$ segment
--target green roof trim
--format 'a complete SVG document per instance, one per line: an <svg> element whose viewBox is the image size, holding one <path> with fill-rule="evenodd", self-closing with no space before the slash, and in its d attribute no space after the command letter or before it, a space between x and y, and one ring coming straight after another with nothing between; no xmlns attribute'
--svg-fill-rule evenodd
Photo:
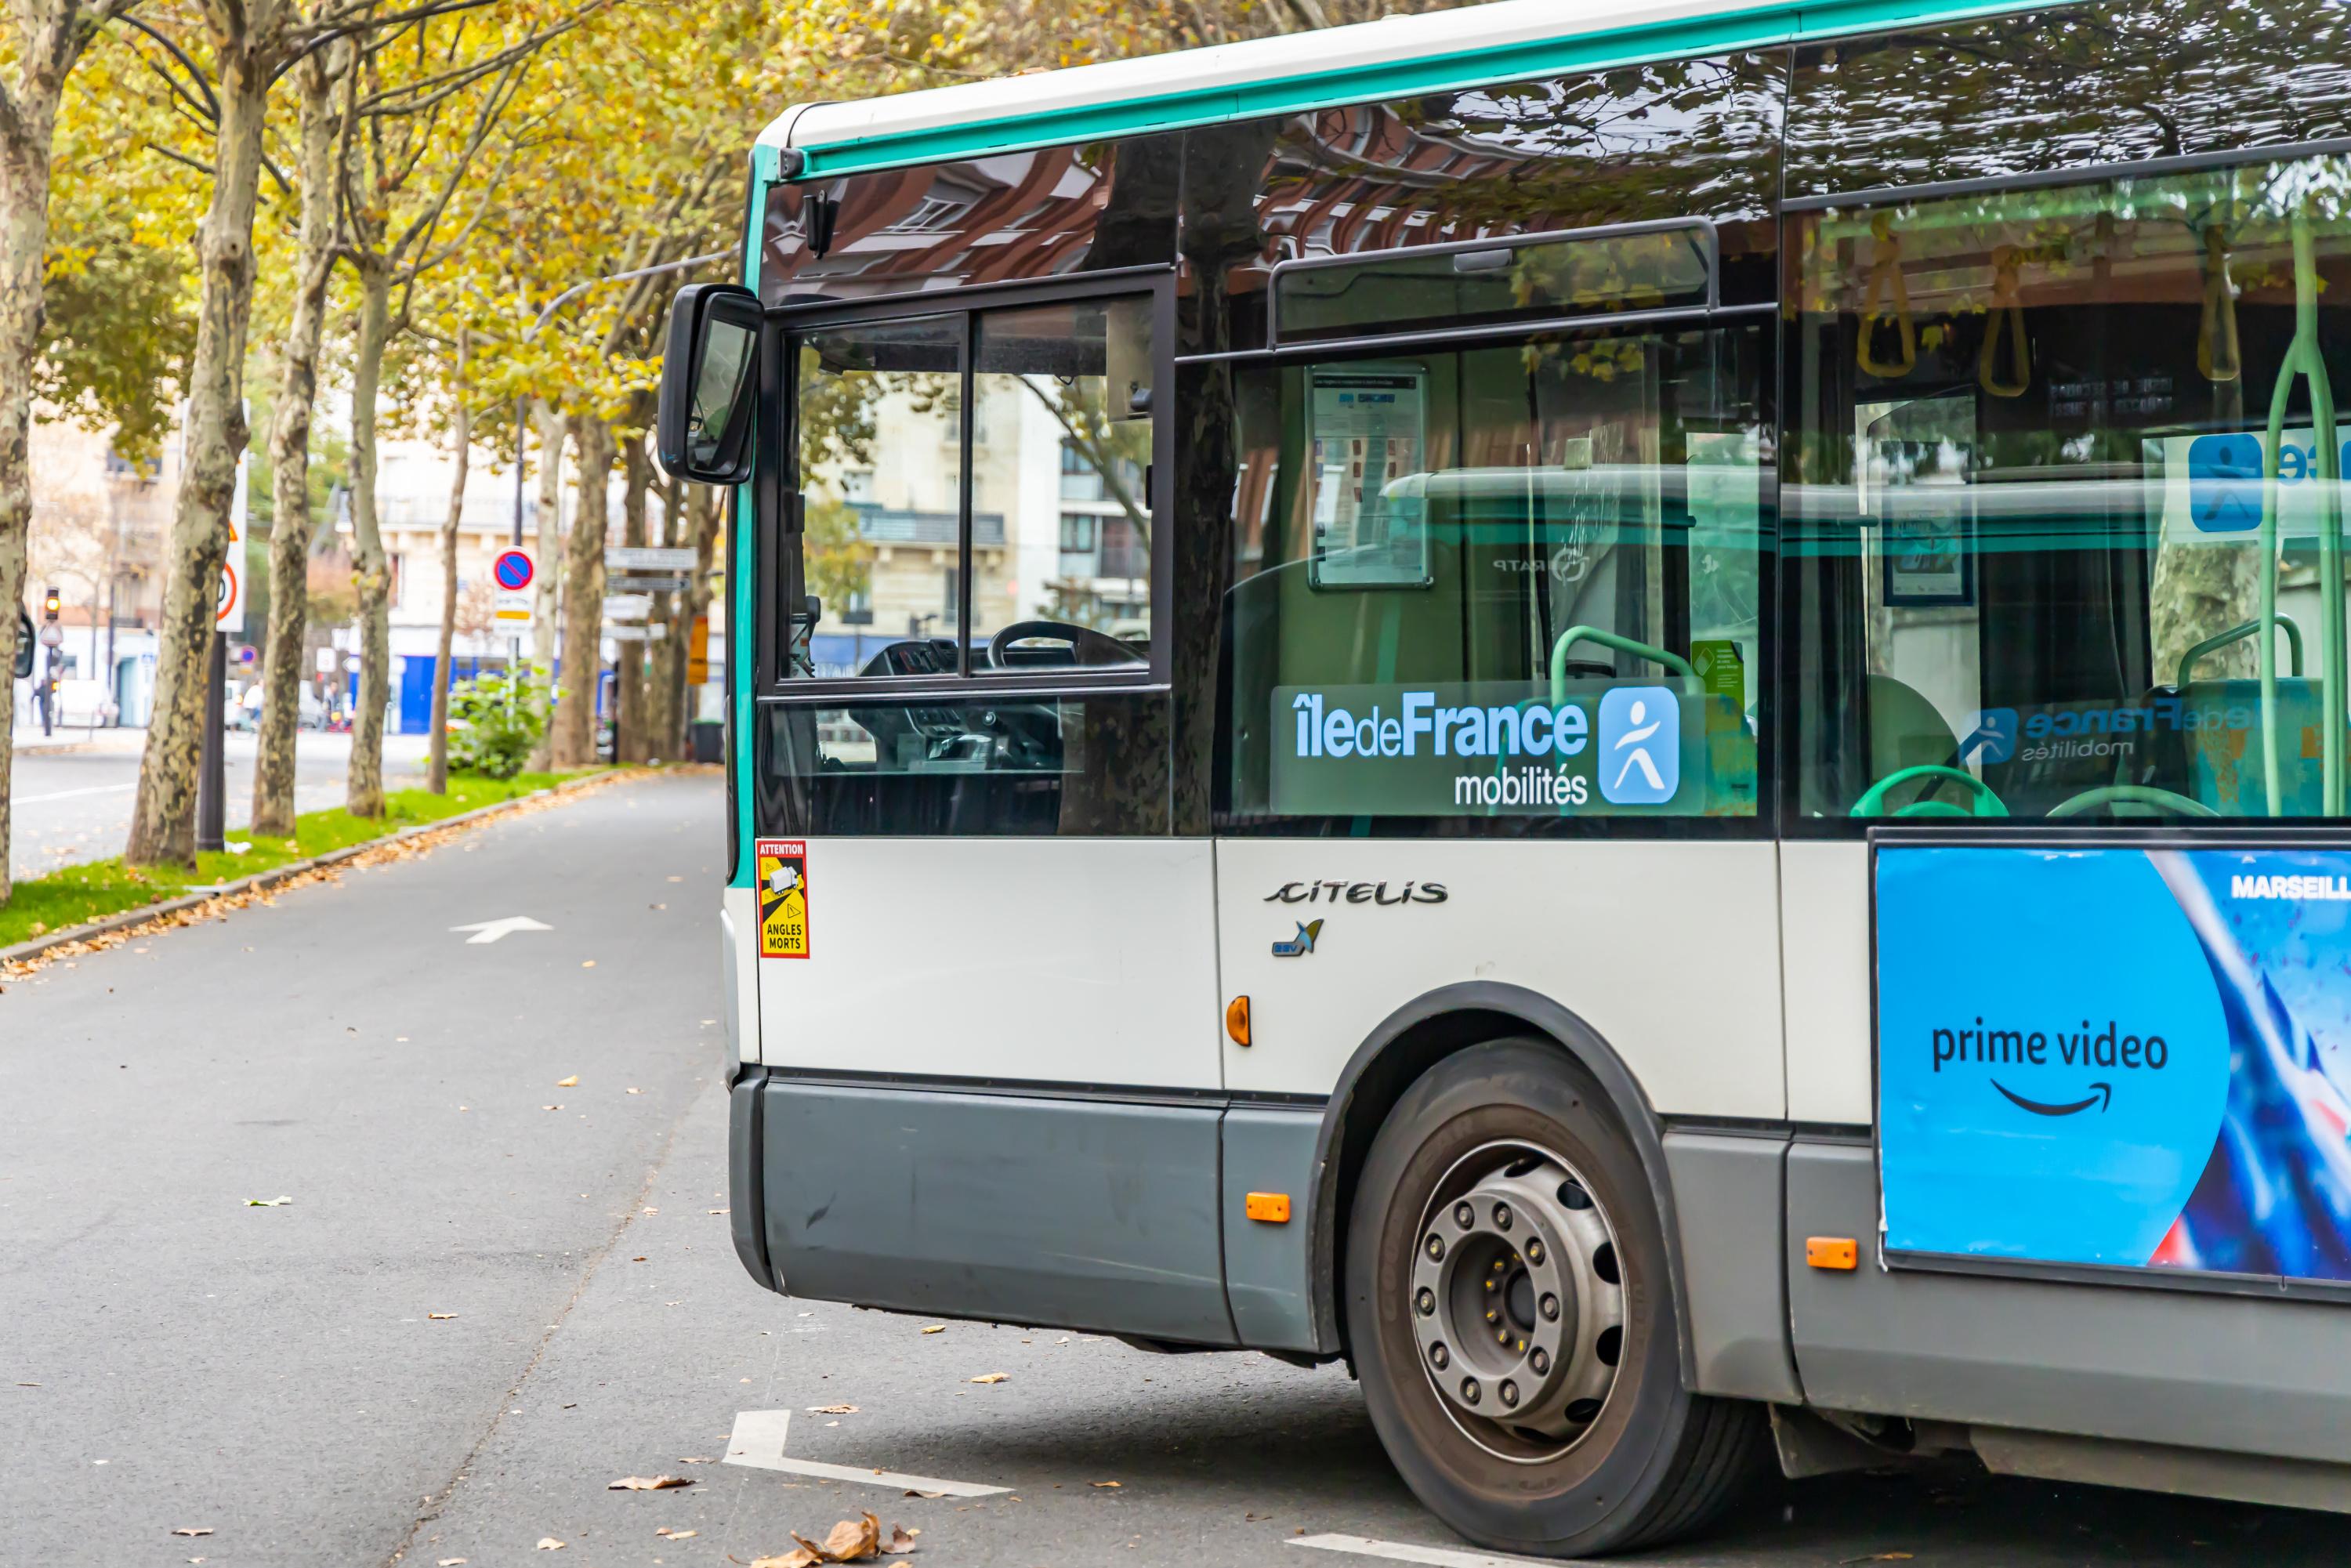
<svg viewBox="0 0 2351 1568"><path fill-rule="evenodd" d="M2050 8L2047 0L1786 0L1736 12L1215 88L1063 109L805 147L799 181L1286 114L1512 80L1716 54Z"/></svg>

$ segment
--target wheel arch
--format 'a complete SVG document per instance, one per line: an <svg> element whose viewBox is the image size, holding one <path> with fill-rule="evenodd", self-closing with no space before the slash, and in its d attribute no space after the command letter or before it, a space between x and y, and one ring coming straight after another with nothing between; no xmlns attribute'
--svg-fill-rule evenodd
<svg viewBox="0 0 2351 1568"><path fill-rule="evenodd" d="M1469 981L1437 988L1397 1008L1374 1030L1350 1058L1331 1096L1318 1136L1311 1214L1311 1285L1316 1342L1325 1353L1343 1353L1347 1345L1343 1310L1344 1217L1353 1206L1356 1179L1380 1125L1411 1084L1439 1061L1463 1049L1497 1039L1530 1034L1541 1037L1591 1074L1601 1088L1635 1149L1655 1197L1667 1245L1668 1283L1676 1311L1677 1354L1686 1385L1697 1377L1677 1218L1658 1120L1631 1071L1604 1037L1573 1010L1539 992L1500 982Z"/></svg>

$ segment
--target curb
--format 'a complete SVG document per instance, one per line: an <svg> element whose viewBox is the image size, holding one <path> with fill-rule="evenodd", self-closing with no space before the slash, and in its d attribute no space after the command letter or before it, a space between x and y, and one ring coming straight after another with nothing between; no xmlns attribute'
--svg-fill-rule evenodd
<svg viewBox="0 0 2351 1568"><path fill-rule="evenodd" d="M529 802L560 795L636 769L610 768L523 795L440 819L213 887L131 909L0 949L0 966L25 961L73 943L85 941L217 900L252 891L264 891L308 873L339 864L367 852L422 835L467 824L517 809Z"/></svg>

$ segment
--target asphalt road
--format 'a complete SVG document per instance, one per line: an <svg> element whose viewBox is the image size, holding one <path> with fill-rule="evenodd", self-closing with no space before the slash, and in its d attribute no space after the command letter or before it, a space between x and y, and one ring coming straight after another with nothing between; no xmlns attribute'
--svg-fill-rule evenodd
<svg viewBox="0 0 2351 1568"><path fill-rule="evenodd" d="M25 876L119 852L129 831L144 731L98 730L85 746L70 751L23 751L13 759L11 867L15 875ZM306 811L338 806L344 800L350 736L304 730L297 741L297 810ZM230 732L224 755L227 821L232 833L249 822L256 738L250 732ZM428 737L392 735L384 739L387 786L396 789L421 779ZM63 739L83 732L60 731Z"/></svg>
<svg viewBox="0 0 2351 1568"><path fill-rule="evenodd" d="M720 790L707 776L633 781L486 827L434 852L50 970L0 995L0 1564L490 1565L746 1564L864 1509L922 1531L912 1568L1214 1568L1374 1563L1296 1544L1326 1534L1460 1551L1395 1481L1343 1370L1300 1371L1255 1355L1153 1356L1092 1336L910 1319L768 1296L744 1278L728 1243L715 934ZM1907 1561L1971 1568L2342 1563L2344 1526L2329 1517L2006 1480L1952 1465L1913 1474L1832 1478L1777 1488L1710 1539L1643 1562L1763 1568ZM991 1496L908 1497L904 1479L848 1481L719 1462L736 1450L1008 1489ZM474 946L448 928L513 914L553 926ZM790 1412L781 1445L752 1441L742 1412ZM685 1490L611 1491L618 1477L692 1476Z"/></svg>

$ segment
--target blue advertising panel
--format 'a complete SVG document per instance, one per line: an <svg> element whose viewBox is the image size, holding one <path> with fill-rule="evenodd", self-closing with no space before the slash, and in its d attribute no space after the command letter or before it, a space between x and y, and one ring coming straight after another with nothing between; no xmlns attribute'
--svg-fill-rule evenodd
<svg viewBox="0 0 2351 1568"><path fill-rule="evenodd" d="M2351 1282L2351 852L2255 848L2047 848L1886 844L1876 858L1879 1145L1886 1250L2043 1263L2184 1270Z"/></svg>

